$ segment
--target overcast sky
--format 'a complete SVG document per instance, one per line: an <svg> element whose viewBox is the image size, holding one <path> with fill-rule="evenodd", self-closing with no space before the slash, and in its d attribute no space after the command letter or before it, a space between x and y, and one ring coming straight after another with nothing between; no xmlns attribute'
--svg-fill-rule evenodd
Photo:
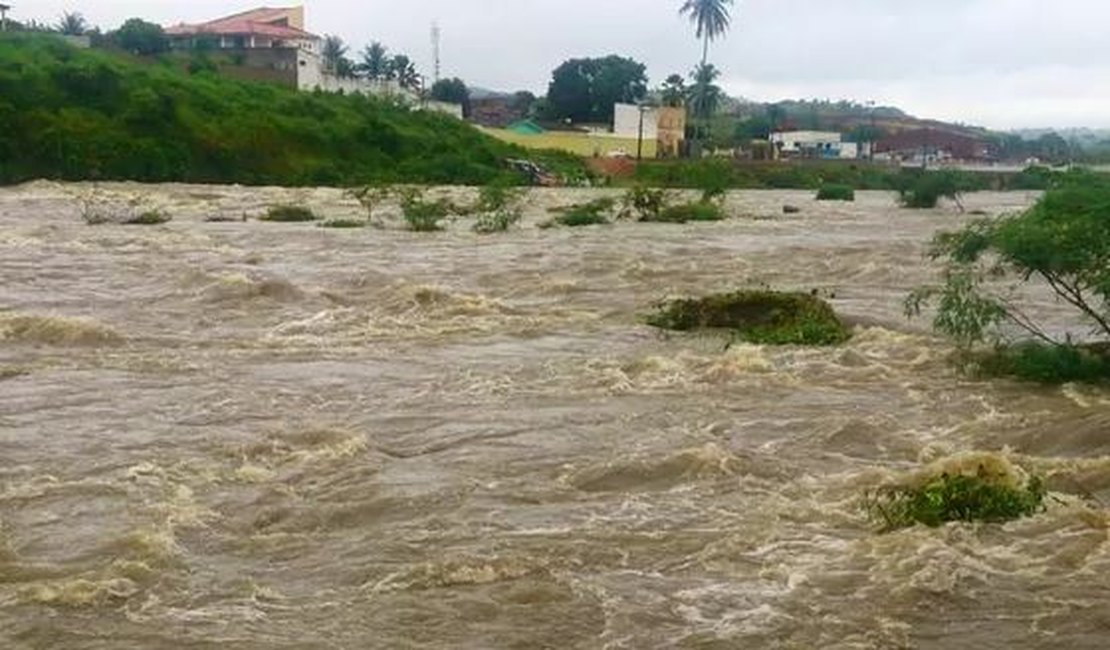
<svg viewBox="0 0 1110 650"><path fill-rule="evenodd" d="M998 128L1090 126L1110 129L1110 0L737 0L732 31L711 49L711 58L723 72L722 84L730 94L765 101L793 98L849 99L897 106L913 114ZM617 53L646 62L653 86L672 72L688 72L699 59L701 50L688 24L677 16L680 0L312 0L306 3L309 31L340 35L357 50L373 39L412 56L427 75L431 73L430 23L441 24L444 75L462 77L468 84L501 90L528 89L542 94L553 68L567 58ZM7 0L16 19L54 20L65 10L81 12L94 24L110 29L132 15L164 24L201 21L257 6L248 0Z"/></svg>

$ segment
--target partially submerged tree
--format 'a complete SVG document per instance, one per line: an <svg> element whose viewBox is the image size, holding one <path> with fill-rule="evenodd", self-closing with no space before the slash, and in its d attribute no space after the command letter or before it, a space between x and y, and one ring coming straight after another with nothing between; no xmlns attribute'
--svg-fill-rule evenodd
<svg viewBox="0 0 1110 650"><path fill-rule="evenodd" d="M909 315L920 314L924 306L934 299L938 301L934 328L954 339L964 349L981 342L1006 343L1032 339L1043 345L1058 348L1076 348L1071 332L1053 331L1024 310L1020 288L1031 282L1042 283L1052 290L1060 304L1067 305L1090 326L1086 348L1110 356L1110 242L1110 181L1080 171L1071 175L1026 212L993 220L978 220L958 232L940 234L934 242L932 257L947 261L943 286L917 289L906 302ZM1017 279L1018 283L1004 283L1007 278Z"/></svg>

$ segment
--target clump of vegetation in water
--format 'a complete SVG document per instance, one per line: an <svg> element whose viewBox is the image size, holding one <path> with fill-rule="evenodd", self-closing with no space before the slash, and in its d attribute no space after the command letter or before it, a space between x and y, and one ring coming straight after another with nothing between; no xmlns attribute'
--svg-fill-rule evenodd
<svg viewBox="0 0 1110 650"><path fill-rule="evenodd" d="M724 210L719 203L710 201L698 201L668 206L655 218L648 221L665 223L710 222L720 221L725 218Z"/></svg>
<svg viewBox="0 0 1110 650"><path fill-rule="evenodd" d="M816 198L819 201L834 201L855 202L855 189L848 185L828 183L830 184L823 184L819 189Z"/></svg>
<svg viewBox="0 0 1110 650"><path fill-rule="evenodd" d="M685 223L693 221L719 221L724 219L724 212L720 200L724 194L721 188L715 186L704 190L700 201L688 203L671 204L672 197L664 190L641 187L637 187L627 192L621 201L622 205L621 217L635 216L639 222L658 223Z"/></svg>
<svg viewBox="0 0 1110 650"><path fill-rule="evenodd" d="M554 224L570 227L576 227L608 224L617 203L615 199L610 197L605 197L588 202L555 208L551 210L559 215L553 220Z"/></svg>
<svg viewBox="0 0 1110 650"><path fill-rule="evenodd" d="M259 219L262 221L284 223L312 222L317 220L317 217L311 209L301 206L287 205L277 205L269 207L266 214Z"/></svg>
<svg viewBox="0 0 1110 650"><path fill-rule="evenodd" d="M359 219L331 219L320 223L317 225L322 228L341 229L354 229L363 228L369 225L367 221Z"/></svg>
<svg viewBox="0 0 1110 650"><path fill-rule="evenodd" d="M395 193L395 189L389 185L374 184L348 189L346 194L358 201L366 212L368 223L375 223L375 210Z"/></svg>
<svg viewBox="0 0 1110 650"><path fill-rule="evenodd" d="M1037 477L1030 478L1024 485L1014 485L1007 475L994 475L983 466L973 475L944 473L912 486L905 485L885 487L865 496L864 505L869 517L886 532L907 528L919 524L931 527L938 527L950 522L978 522L999 523L1033 515L1044 510L1047 491L1042 480Z"/></svg>
<svg viewBox="0 0 1110 650"><path fill-rule="evenodd" d="M480 234L488 234L506 231L521 220L523 212L523 201L524 195L522 191L502 183L495 182L487 185L481 189L474 210L479 215L473 229Z"/></svg>
<svg viewBox="0 0 1110 650"><path fill-rule="evenodd" d="M415 187L407 187L400 190L400 204L404 219L413 232L435 232L443 230L441 223L451 213L451 206L444 200L426 200L424 189Z"/></svg>
<svg viewBox="0 0 1110 650"><path fill-rule="evenodd" d="M847 341L852 335L827 302L813 294L757 290L713 295L701 298L672 300L659 305L656 312L647 319L648 324L658 328L677 331L688 331L705 328L726 329L731 331L740 339L750 343L772 345L834 345Z"/></svg>
<svg viewBox="0 0 1110 650"><path fill-rule="evenodd" d="M963 173L947 171L910 173L900 178L899 188L900 202L905 208L920 209L931 209L937 207L940 199L945 198L954 202L960 211L964 210L961 199L962 193L972 189L970 177Z"/></svg>
<svg viewBox="0 0 1110 650"><path fill-rule="evenodd" d="M934 240L931 256L945 261L944 285L921 287L906 300L907 314L917 316L935 300L937 312L933 322L934 328L954 339L968 365L988 374L1005 374L1046 383L1110 381L1110 182L1090 174L1077 173L1027 211L993 220L979 220L954 233L943 233ZM1055 335L1023 310L1021 290L1026 283L1044 284L1089 327L1085 343L1077 343L1070 334ZM1018 284L1002 283L1007 278L1017 278Z"/></svg>
<svg viewBox="0 0 1110 650"><path fill-rule="evenodd" d="M170 222L173 218L167 213L160 210L148 210L126 219L121 222L124 225L158 225Z"/></svg>
<svg viewBox="0 0 1110 650"><path fill-rule="evenodd" d="M666 190L642 186L638 186L629 190L621 199L622 208L621 217L636 217L638 221L656 221L669 202L669 197Z"/></svg>

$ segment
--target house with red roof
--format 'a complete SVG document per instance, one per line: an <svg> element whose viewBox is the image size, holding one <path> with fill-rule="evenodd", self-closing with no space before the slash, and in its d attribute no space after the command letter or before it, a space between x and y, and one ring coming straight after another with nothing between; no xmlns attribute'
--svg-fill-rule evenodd
<svg viewBox="0 0 1110 650"><path fill-rule="evenodd" d="M303 6L280 8L258 8L199 24L181 24L169 27L165 30L175 47L181 49L194 49L199 47L240 50L249 49L294 48L318 53L322 38L305 30L305 14Z"/></svg>

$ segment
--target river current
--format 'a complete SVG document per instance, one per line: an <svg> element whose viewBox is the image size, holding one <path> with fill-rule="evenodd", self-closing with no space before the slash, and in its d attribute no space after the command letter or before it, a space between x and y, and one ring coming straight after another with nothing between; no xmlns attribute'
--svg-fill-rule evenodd
<svg viewBox="0 0 1110 650"><path fill-rule="evenodd" d="M1110 646L1110 390L1080 386L1046 387L962 377L947 361L952 346L902 314L904 297L939 271L924 255L932 233L966 221L952 209L901 211L889 193L861 192L857 203L818 204L808 192L736 192L723 223L539 229L549 207L597 196L602 190L533 190L523 225L504 234L477 236L462 218L441 233L408 233L387 209L384 228L341 230L255 221L273 203L305 204L328 217L358 217L362 209L338 190L38 183L0 190L0 647L13 649L656 648L1104 648ZM1047 512L1005 525L957 525L880 534L859 508L862 492L937 463L987 462L1045 476L1052 491ZM855 329L849 344L825 349L732 345L718 335L663 335L642 322L659 299L761 286L821 291ZM165 208L174 220L161 226L85 225L80 197L94 191L105 201ZM967 197L968 208L997 214L1029 205L1036 195L983 193ZM1064 310L1037 294L1031 311L1058 327L1069 327Z"/></svg>

